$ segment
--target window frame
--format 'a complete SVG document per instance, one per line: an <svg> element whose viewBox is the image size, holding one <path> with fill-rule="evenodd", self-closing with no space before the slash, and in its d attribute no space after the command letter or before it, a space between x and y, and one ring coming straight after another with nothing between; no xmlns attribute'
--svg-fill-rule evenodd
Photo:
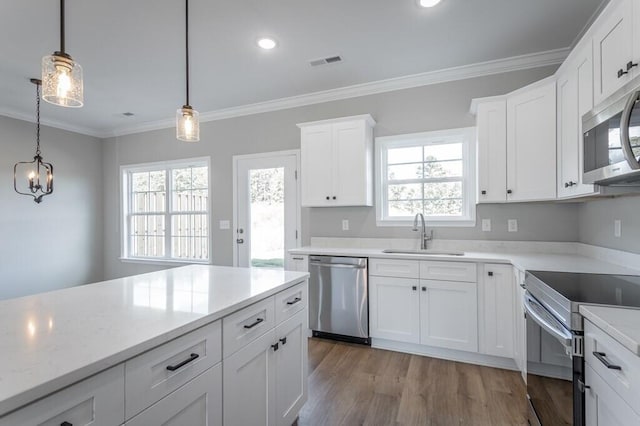
<svg viewBox="0 0 640 426"><path fill-rule="evenodd" d="M211 157L203 157L124 165L120 165L120 238L121 254L119 259L124 262L168 265L185 264L212 264L213 260L212 253L212 208L211 185L212 181L211 164ZM208 240L207 244L208 254L208 259L204 260L192 259L180 259L171 257L171 217L176 214L201 214L201 211L175 212L171 210L171 199L173 188L171 170L188 167L207 167L207 187L206 220L208 228ZM130 252L129 218L131 214L130 209L133 193L131 189L130 175L135 172L166 171L166 191L165 212L156 213L165 217L165 257L151 257L133 256Z"/></svg>
<svg viewBox="0 0 640 426"><path fill-rule="evenodd" d="M378 227L393 226L413 226L413 217L404 218L396 216L388 216L388 176L387 151L392 148L438 145L450 143L462 143L462 164L463 169L462 184L463 213L460 217L442 216L425 216L428 227L475 227L476 220L476 127L467 127L435 131L380 137L375 138L375 177L376 223Z"/></svg>

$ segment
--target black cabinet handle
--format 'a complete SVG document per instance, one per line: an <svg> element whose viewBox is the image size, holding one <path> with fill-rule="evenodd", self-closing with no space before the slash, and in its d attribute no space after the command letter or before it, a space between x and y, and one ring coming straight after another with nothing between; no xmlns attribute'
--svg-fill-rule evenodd
<svg viewBox="0 0 640 426"><path fill-rule="evenodd" d="M287 343L287 338L285 337L280 339L279 340L283 346Z"/></svg>
<svg viewBox="0 0 640 426"><path fill-rule="evenodd" d="M332 199L335 200L338 198L335 196L333 196Z"/></svg>
<svg viewBox="0 0 640 426"><path fill-rule="evenodd" d="M488 274L488 276L492 277L494 274L492 271L489 271Z"/></svg>
<svg viewBox="0 0 640 426"><path fill-rule="evenodd" d="M510 189L508 189L507 192L507 194L512 194L512 190Z"/></svg>
<svg viewBox="0 0 640 426"><path fill-rule="evenodd" d="M170 365L165 368L169 371L175 371L198 358L199 358L199 355L195 353L191 353L189 358L175 365Z"/></svg>
<svg viewBox="0 0 640 426"><path fill-rule="evenodd" d="M634 67L638 66L638 63L634 63L633 61L630 61L626 64L626 68L628 72L630 70Z"/></svg>
<svg viewBox="0 0 640 426"><path fill-rule="evenodd" d="M301 298L300 297L296 297L294 300L286 302L287 305L293 305L301 301Z"/></svg>
<svg viewBox="0 0 640 426"><path fill-rule="evenodd" d="M249 325L244 325L245 330L246 329L250 329L256 326L264 321L264 319L262 318L257 318L255 322Z"/></svg>
<svg viewBox="0 0 640 426"><path fill-rule="evenodd" d="M426 292L427 291L427 287L425 286L423 286L422 289L423 292Z"/></svg>
<svg viewBox="0 0 640 426"><path fill-rule="evenodd" d="M273 344L272 343L271 348L275 351L277 351L279 348L279 344L277 343Z"/></svg>
<svg viewBox="0 0 640 426"><path fill-rule="evenodd" d="M73 424L69 422L65 421L61 423L60 426L73 426Z"/></svg>
<svg viewBox="0 0 640 426"><path fill-rule="evenodd" d="M600 361L609 369L618 370L622 370L621 366L612 364L606 359L606 354L607 353L594 351L593 354L596 358Z"/></svg>
<svg viewBox="0 0 640 426"><path fill-rule="evenodd" d="M486 190L482 190L481 193L482 195L486 195L487 193L487 191Z"/></svg>
<svg viewBox="0 0 640 426"><path fill-rule="evenodd" d="M417 286L412 286L412 290L415 291L417 291Z"/></svg>
<svg viewBox="0 0 640 426"><path fill-rule="evenodd" d="M328 196L326 196L326 200L330 200L330 197Z"/></svg>
<svg viewBox="0 0 640 426"><path fill-rule="evenodd" d="M625 75L628 74L628 71L624 71L623 69L619 69L617 73L617 77L620 78Z"/></svg>

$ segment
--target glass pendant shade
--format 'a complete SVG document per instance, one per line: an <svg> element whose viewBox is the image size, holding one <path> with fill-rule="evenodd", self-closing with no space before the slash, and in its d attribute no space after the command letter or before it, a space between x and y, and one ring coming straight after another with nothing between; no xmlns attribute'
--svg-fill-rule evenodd
<svg viewBox="0 0 640 426"><path fill-rule="evenodd" d="M65 107L79 108L83 106L83 84L82 67L72 59L69 55L60 52L56 52L52 55L43 57L42 62L42 98L49 103Z"/></svg>
<svg viewBox="0 0 640 426"><path fill-rule="evenodd" d="M176 136L178 140L189 142L197 142L200 140L199 133L199 113L190 106L185 104L182 108L177 110L176 115Z"/></svg>

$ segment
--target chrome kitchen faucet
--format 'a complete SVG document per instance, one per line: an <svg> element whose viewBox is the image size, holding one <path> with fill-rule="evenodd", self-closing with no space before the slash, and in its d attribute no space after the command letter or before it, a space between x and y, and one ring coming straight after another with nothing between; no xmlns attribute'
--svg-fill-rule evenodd
<svg viewBox="0 0 640 426"><path fill-rule="evenodd" d="M427 234L425 225L425 221L424 217L422 213L415 214L413 226L413 231L418 231L418 217L421 221L420 238L420 250L427 250L428 246L428 241L433 240L433 230L430 230L429 234Z"/></svg>

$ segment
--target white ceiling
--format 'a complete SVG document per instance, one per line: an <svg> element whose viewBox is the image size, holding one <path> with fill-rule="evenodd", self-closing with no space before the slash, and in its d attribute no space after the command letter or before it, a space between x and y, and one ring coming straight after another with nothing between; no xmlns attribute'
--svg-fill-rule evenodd
<svg viewBox="0 0 640 426"><path fill-rule="evenodd" d="M412 0L191 0L191 103L200 113L358 84L570 46L604 0L446 0L432 9L422 9ZM45 104L42 110L43 121L81 129L90 134L105 135L146 123L173 119L175 112L184 102L184 0L67 0L67 52L84 67L85 105L82 109L68 109ZM34 89L27 79L39 76L41 57L58 49L58 0L1 0L0 8L0 113L32 119L34 107ZM264 51L255 46L256 38L271 34L280 45L272 51ZM340 54L344 63L311 68L309 60ZM123 117L122 112L135 112L135 117Z"/></svg>

